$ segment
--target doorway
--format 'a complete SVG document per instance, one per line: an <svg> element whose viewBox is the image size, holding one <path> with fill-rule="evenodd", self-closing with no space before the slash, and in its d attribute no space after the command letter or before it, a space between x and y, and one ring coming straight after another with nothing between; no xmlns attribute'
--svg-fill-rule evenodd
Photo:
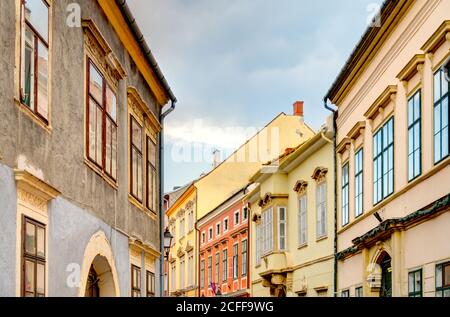
<svg viewBox="0 0 450 317"><path fill-rule="evenodd" d="M380 297L392 297L392 273L391 258L386 252L380 257L380 261L379 264L381 268L381 280Z"/></svg>

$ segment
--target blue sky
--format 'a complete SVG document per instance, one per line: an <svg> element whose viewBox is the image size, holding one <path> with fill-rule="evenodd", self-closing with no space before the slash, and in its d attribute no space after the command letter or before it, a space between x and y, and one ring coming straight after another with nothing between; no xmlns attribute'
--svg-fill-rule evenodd
<svg viewBox="0 0 450 317"><path fill-rule="evenodd" d="M181 143L185 146L196 144L206 146L205 155L211 158L214 147L229 152L243 142L248 135L227 129L231 127L256 128L262 127L280 112L292 113L292 103L297 100L305 100L305 119L313 128L318 129L329 114L323 108L323 97L366 28L368 20L374 13L381 0L318 0L314 1L298 0L128 0L129 5L166 78L178 99L177 110L166 119L165 191L169 191L175 186L182 185L211 169L211 162L180 162L175 150Z"/></svg>

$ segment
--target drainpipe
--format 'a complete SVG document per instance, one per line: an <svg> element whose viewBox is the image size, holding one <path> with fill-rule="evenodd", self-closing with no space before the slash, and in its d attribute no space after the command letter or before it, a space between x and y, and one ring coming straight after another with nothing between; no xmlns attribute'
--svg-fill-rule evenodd
<svg viewBox="0 0 450 317"><path fill-rule="evenodd" d="M171 100L171 107L164 112L161 111L160 118L161 130L159 134L159 169L160 197L159 205L160 211L160 222L159 226L160 232L160 249L161 253L160 260L160 296L163 297L164 295L164 265L165 261L164 238L165 225L164 222L165 218L164 201L164 120L171 112L175 110L176 104L176 100Z"/></svg>
<svg viewBox="0 0 450 317"><path fill-rule="evenodd" d="M333 137L333 152L334 160L333 164L334 172L334 283L333 287L334 297L337 297L337 283L338 277L337 270L338 272L337 251L337 197L338 193L337 174L337 156L336 152L337 144L337 125L336 121L337 117L337 111L329 106L328 105L328 97L324 97L324 107L328 110L333 113L333 128L334 132Z"/></svg>

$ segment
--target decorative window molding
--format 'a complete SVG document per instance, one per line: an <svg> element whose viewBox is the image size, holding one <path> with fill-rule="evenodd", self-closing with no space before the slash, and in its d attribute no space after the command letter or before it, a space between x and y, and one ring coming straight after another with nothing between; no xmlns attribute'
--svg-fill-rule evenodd
<svg viewBox="0 0 450 317"><path fill-rule="evenodd" d="M148 106L143 99L135 87L129 87L127 91L128 99L128 104L134 114L136 114L143 123L146 129L151 135L155 142L157 138L157 133L161 132L161 125L159 121L154 114L150 110Z"/></svg>
<svg viewBox="0 0 450 317"><path fill-rule="evenodd" d="M308 184L307 182L303 180L298 180L300 181L297 181L293 189L296 192L300 195L302 195L306 194L306 192Z"/></svg>
<svg viewBox="0 0 450 317"><path fill-rule="evenodd" d="M356 140L360 135L363 135L366 127L366 122L364 121L360 121L355 124L355 125L349 132L347 135L348 138L352 140Z"/></svg>
<svg viewBox="0 0 450 317"><path fill-rule="evenodd" d="M324 182L326 178L327 172L328 174L328 169L324 167L317 167L314 172L312 176L311 176L318 184Z"/></svg>
<svg viewBox="0 0 450 317"><path fill-rule="evenodd" d="M406 83L410 80L418 73L422 74L423 72L425 60L425 54L416 54L409 62L401 71L397 76L398 79L405 84Z"/></svg>
<svg viewBox="0 0 450 317"><path fill-rule="evenodd" d="M436 51L445 41L450 42L450 20L445 20L440 26L427 41L422 47L421 50L428 54L434 54Z"/></svg>
<svg viewBox="0 0 450 317"><path fill-rule="evenodd" d="M275 194L267 193L263 198L262 197L258 203L258 205L262 208L264 208L270 205L274 199L287 199L288 197L288 195L282 194Z"/></svg>
<svg viewBox="0 0 450 317"><path fill-rule="evenodd" d="M27 201L40 209L45 209L46 204L51 200L55 198L60 195L60 192L55 188L26 171L20 170L15 170L15 176L16 184L18 191L18 199L23 201Z"/></svg>
<svg viewBox="0 0 450 317"><path fill-rule="evenodd" d="M87 52L94 60L97 66L101 68L101 70L107 78L107 79L117 90L119 81L126 77L126 73L123 67L107 42L102 35L96 24L90 19L86 19L82 21L82 25L85 35L84 39L85 41L85 47Z"/></svg>
<svg viewBox="0 0 450 317"><path fill-rule="evenodd" d="M185 254L185 253L182 247L180 246L177 250L177 257L180 258L184 256Z"/></svg>
<svg viewBox="0 0 450 317"><path fill-rule="evenodd" d="M337 153L342 154L346 151L349 151L351 143L351 139L347 137L346 137L337 145L336 150Z"/></svg>
<svg viewBox="0 0 450 317"><path fill-rule="evenodd" d="M372 120L379 114L383 112L385 107L388 106L391 101L395 101L395 97L397 93L397 86L395 85L389 85L383 92L375 101L372 105L364 115L367 119Z"/></svg>

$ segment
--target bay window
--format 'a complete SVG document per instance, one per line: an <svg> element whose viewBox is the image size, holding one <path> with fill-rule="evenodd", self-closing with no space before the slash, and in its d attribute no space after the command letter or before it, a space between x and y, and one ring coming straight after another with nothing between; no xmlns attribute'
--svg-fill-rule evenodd
<svg viewBox="0 0 450 317"><path fill-rule="evenodd" d="M22 18L21 71L21 82L20 95L21 103L27 107L48 125L49 115L49 4L44 0L27 0L22 2L21 11Z"/></svg>
<svg viewBox="0 0 450 317"><path fill-rule="evenodd" d="M87 157L92 162L112 179L117 180L117 103L115 93L113 92L103 76L90 59L87 66L88 85L87 110L87 134Z"/></svg>
<svg viewBox="0 0 450 317"><path fill-rule="evenodd" d="M374 169L373 202L374 206L392 194L394 190L394 118L391 118L384 124L374 136Z"/></svg>

